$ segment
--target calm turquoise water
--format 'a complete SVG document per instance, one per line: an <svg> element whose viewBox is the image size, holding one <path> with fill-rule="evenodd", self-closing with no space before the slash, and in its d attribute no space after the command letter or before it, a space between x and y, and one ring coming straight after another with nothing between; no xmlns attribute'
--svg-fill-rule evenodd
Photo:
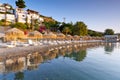
<svg viewBox="0 0 120 80"><path fill-rule="evenodd" d="M49 56L45 56L44 54L43 59L44 61L36 66L31 68L29 68L25 66L24 69L22 69L18 71L13 71L15 72L9 70L8 72L2 71L1 72L0 76L0 80L120 80L120 44L118 43L115 43L107 45L103 46L98 46L89 48L85 48L78 51L78 50L73 49L71 53L71 51L66 51L62 53L60 50L58 55L58 53L49 54Z"/></svg>

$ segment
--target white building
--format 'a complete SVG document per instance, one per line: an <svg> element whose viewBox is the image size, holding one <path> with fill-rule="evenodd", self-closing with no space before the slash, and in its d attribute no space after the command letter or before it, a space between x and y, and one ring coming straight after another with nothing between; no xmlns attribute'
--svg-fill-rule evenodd
<svg viewBox="0 0 120 80"><path fill-rule="evenodd" d="M0 2L0 12L4 12L2 13L7 12L11 12L11 10L12 6L6 3L1 4Z"/></svg>
<svg viewBox="0 0 120 80"><path fill-rule="evenodd" d="M17 22L26 23L26 19L27 15L26 11L22 9L16 8L14 13L15 15L16 20Z"/></svg>
<svg viewBox="0 0 120 80"><path fill-rule="evenodd" d="M105 35L104 37L106 42L117 42L118 40L118 35Z"/></svg>
<svg viewBox="0 0 120 80"><path fill-rule="evenodd" d="M15 17L13 13L13 10L11 10L11 5L4 3L5 4L0 4L0 20L5 19L5 15L6 16L6 20L10 22L15 22ZM6 13L8 14L5 14Z"/></svg>
<svg viewBox="0 0 120 80"><path fill-rule="evenodd" d="M7 21L11 22L15 22L15 16L12 14L6 14L6 19ZM0 14L0 20L1 20L5 19L5 14Z"/></svg>
<svg viewBox="0 0 120 80"><path fill-rule="evenodd" d="M42 17L41 19L39 12L32 10L28 9L27 12L27 23L31 23L33 19L34 20L38 20L39 22L43 22L44 21Z"/></svg>
<svg viewBox="0 0 120 80"><path fill-rule="evenodd" d="M28 9L27 11L23 9L19 8L17 8L14 10L14 14L12 9L11 11L12 6L8 4L4 3L5 4L0 4L0 20L5 19L6 16L7 21L13 22L18 21L16 22L27 23L31 24L33 22L31 21L38 20L40 23L44 21L42 17L41 19L39 12L32 10ZM7 14L4 13L8 12L7 13Z"/></svg>
<svg viewBox="0 0 120 80"><path fill-rule="evenodd" d="M29 9L26 11L22 9L16 8L15 11L15 15L18 22L25 23L30 23L28 24L32 23L33 20L38 20L39 22L43 22L44 21L42 17L41 19L39 12L32 10Z"/></svg>
<svg viewBox="0 0 120 80"><path fill-rule="evenodd" d="M27 12L27 19L28 17L27 22L30 23L31 23L33 19L34 20L39 20L39 12L32 10L28 9Z"/></svg>

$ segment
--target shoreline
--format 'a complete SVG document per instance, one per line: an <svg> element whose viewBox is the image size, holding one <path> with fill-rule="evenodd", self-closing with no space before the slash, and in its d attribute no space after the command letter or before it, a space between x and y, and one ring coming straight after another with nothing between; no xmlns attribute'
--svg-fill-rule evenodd
<svg viewBox="0 0 120 80"><path fill-rule="evenodd" d="M55 46L55 48L63 46L73 45L84 44L82 45L87 45L89 43L101 43L102 41L91 41L93 42L89 41L85 41L87 42L84 41L82 42L72 42L63 44L51 45L40 45L34 46L20 47L6 48L0 48L0 56L13 55L15 55L24 54L22 55L26 54L31 53L36 51L44 53L42 52L44 52L50 49L50 48L54 48ZM103 42L103 43L104 43L105 42Z"/></svg>
<svg viewBox="0 0 120 80"><path fill-rule="evenodd" d="M21 54L30 53L36 51L38 51L42 49L44 52L43 48L46 48L48 46L46 45L41 45L43 46L37 45L39 46L30 46L24 47L20 47L6 48L0 48L0 56L3 56L11 54L11 55L14 54Z"/></svg>

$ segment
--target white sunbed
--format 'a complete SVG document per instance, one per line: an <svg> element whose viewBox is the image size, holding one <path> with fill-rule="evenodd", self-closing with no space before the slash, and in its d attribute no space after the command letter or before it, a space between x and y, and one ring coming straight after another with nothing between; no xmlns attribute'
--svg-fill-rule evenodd
<svg viewBox="0 0 120 80"><path fill-rule="evenodd" d="M11 48L16 46L12 44L10 44L4 43L0 43L0 48Z"/></svg>

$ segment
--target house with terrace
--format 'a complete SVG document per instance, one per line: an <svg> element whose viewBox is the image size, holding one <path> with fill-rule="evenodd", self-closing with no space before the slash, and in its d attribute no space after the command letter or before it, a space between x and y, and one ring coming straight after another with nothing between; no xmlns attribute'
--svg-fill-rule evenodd
<svg viewBox="0 0 120 80"><path fill-rule="evenodd" d="M1 4L0 2L0 20L5 20L6 18L6 21L13 22L15 22L15 17L13 13L13 9L11 5L6 3Z"/></svg>
<svg viewBox="0 0 120 80"><path fill-rule="evenodd" d="M26 21L27 13L24 9L16 8L14 12L15 17L16 21L17 22L26 23Z"/></svg>
<svg viewBox="0 0 120 80"><path fill-rule="evenodd" d="M42 17L41 18L39 12L32 10L28 9L26 10L19 8L13 9L11 5L6 3L1 4L0 2L0 20L5 20L13 23L16 22L26 23L30 24L33 23L34 25L34 21L37 20L38 20L39 24L40 23L44 21Z"/></svg>

